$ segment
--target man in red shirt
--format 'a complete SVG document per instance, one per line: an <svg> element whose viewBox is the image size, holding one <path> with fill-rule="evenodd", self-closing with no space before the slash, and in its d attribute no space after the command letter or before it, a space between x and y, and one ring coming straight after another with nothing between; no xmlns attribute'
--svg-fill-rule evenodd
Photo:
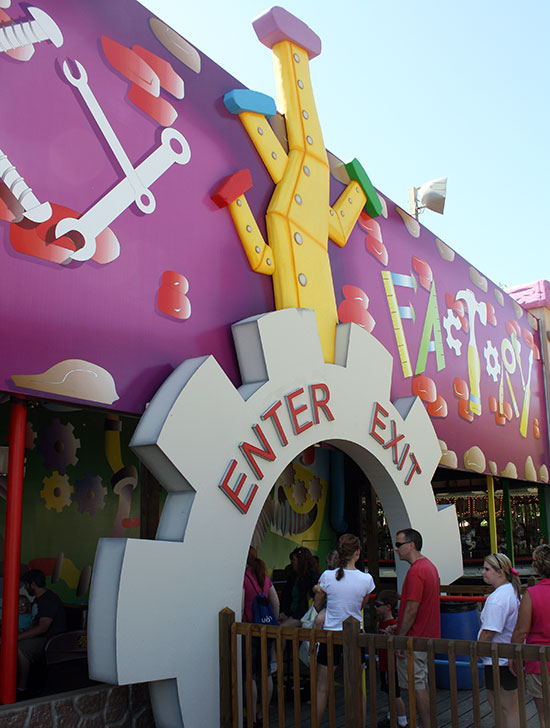
<svg viewBox="0 0 550 728"><path fill-rule="evenodd" d="M410 564L402 589L401 598L396 631L398 635L429 638L441 638L439 575L436 567L430 560L422 555L422 535L414 529L408 528L397 532L395 546L395 550L400 559ZM430 708L428 686L427 653L415 651L414 658L415 691L417 712L423 728L430 728ZM400 688L408 688L407 659L397 659L397 669Z"/></svg>

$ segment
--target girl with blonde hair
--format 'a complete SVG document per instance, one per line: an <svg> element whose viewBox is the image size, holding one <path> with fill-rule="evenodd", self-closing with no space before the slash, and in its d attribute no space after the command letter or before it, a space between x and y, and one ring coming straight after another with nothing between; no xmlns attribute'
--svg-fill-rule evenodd
<svg viewBox="0 0 550 728"><path fill-rule="evenodd" d="M517 618L520 601L520 583L518 572L514 569L508 556L499 552L486 556L482 568L483 581L495 589L487 598L481 614L481 627L478 637L478 642L510 643ZM499 658L500 684L500 698L504 728L519 728L519 718L517 684L517 679L510 671L507 658ZM488 700L494 715L495 707L492 661L491 657L482 657L485 668L485 680Z"/></svg>

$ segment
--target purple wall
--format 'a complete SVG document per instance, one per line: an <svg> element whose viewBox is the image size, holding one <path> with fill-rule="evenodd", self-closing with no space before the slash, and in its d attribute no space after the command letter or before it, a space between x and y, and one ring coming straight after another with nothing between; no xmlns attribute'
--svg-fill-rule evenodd
<svg viewBox="0 0 550 728"><path fill-rule="evenodd" d="M200 73L188 68L159 42L148 24L152 14L132 0L96 1L39 0L36 4L52 16L63 33L63 45L58 48L48 41L37 44L32 58L22 61L0 52L0 70L4 104L0 147L41 202L50 201L57 219L67 216L56 204L82 215L124 177L76 88L67 82L61 66L66 58L77 59L87 71L90 86L135 167L158 147L163 123L183 134L192 151L189 164L171 166L151 187L157 210L146 216L132 204L109 224L120 245L120 254L108 263L67 259L65 266L47 259L55 248L52 220L37 226L27 221L12 223L14 203L0 182L0 252L3 273L0 291L1 389L85 402L139 414L172 369L184 359L212 353L236 385L239 381L229 325L245 317L274 309L271 279L251 272L228 212L217 208L209 196L223 178L242 168L250 169L254 185L246 197L258 220L262 219L274 186L239 121L224 108L222 95L240 84L202 54ZM344 250L329 244L337 302L341 319L362 322L394 354L393 397L422 393L439 436L456 455L457 467L464 468L464 452L477 445L485 456L483 471L501 473L509 460L515 464L519 478L526 478L525 461L531 456L537 479L548 458L542 363L535 355L528 378L530 345L536 356L539 337L529 324L528 315L490 281L472 280L467 262L437 246L434 235L420 225L418 237L410 233L392 201L386 200L388 216L378 218L381 236L367 219L356 226ZM468 311L454 297L468 288L489 315L485 326L477 318L475 328L480 364L480 415L468 411L472 387L468 366ZM177 295L185 316L184 276L189 286L190 317L180 319L159 310L158 292L166 270L180 274L180 289L169 288L159 305ZM134 86L123 75L142 74L163 60L173 67L165 81L166 67L156 67L163 85L158 98ZM438 323L429 337L440 352L429 351L425 367L416 365L433 280L432 308ZM417 369L424 379L403 375L395 331L400 323L414 374ZM59 363L44 385L11 376L38 374ZM531 396L524 437L520 432L527 379ZM15 4L7 11L17 21L26 16L26 9ZM111 375L117 392L109 398L109 387L94 386ZM516 326L520 345L518 365L510 334ZM388 300L383 271L394 284L395 300ZM186 86L183 100L173 96L180 78ZM501 373L503 345L511 372ZM449 337L443 320L460 322ZM332 179L334 200L344 186ZM343 286L356 286L368 296L368 307L357 291ZM484 354L489 339L493 346L488 365ZM137 45L156 55L158 62L140 51ZM102 46L103 34L116 43ZM137 66L140 52L145 65Z"/></svg>

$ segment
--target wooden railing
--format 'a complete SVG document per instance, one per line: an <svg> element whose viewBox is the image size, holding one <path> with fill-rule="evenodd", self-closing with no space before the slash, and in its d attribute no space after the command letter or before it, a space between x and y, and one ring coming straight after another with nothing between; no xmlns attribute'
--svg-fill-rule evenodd
<svg viewBox="0 0 550 728"><path fill-rule="evenodd" d="M518 696L520 727L527 728L526 694L523 664L526 659L540 662L545 715L550 715L550 689L547 663L550 659L550 646L486 643L463 640L412 638L361 633L358 622L352 618L345 621L341 632L295 628L269 627L246 623L236 623L234 612L226 607L219 615L220 641L220 728L253 728L254 714L252 691L252 641L259 638L261 647L261 678L257 686L258 698L264 728L301 728L305 721L314 728L319 727L316 693L317 676L316 643L326 643L330 676L334 664L333 649L335 645L343 645L343 703L337 704L334 681L329 679L328 707L324 725L335 728L337 724L346 728L376 728L378 720L378 700L376 658L378 650L388 650L388 706L392 728L398 728L395 706L396 676L394 670L397 652L405 652L410 685L414 682L414 650L427 652L431 727L437 728L436 657L448 660L451 725L455 728L466 724L460 721L457 676L457 656L465 656L471 673L471 728L481 728L482 724L478 662L481 657L491 657L494 683L495 727L501 728L505 726L500 696L499 658L515 659L518 667ZM270 710L268 699L269 661L268 640L274 640L278 668L275 677L277 697ZM415 726L417 715L414 690L408 690L409 725ZM309 641L310 667L306 667L299 659L299 649L301 641ZM362 715L365 694L368 707L368 720L364 724ZM293 709L290 714L286 710L286 697L292 695ZM362 666L362 649L366 654L366 680ZM302 696L303 682L309 683L309 695ZM239 640L244 660L241 679ZM241 712L247 714L242 723L239 718ZM465 665L462 657L458 663ZM240 706L242 694L244 706Z"/></svg>

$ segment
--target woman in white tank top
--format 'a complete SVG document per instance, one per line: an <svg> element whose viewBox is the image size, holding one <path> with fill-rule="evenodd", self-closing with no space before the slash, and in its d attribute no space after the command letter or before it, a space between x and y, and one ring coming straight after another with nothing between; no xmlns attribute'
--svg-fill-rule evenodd
<svg viewBox="0 0 550 728"><path fill-rule="evenodd" d="M355 566L360 554L360 543L358 538L351 534L343 534L338 542L339 567L335 569L323 572L314 601L315 608L319 611L326 601L326 612L324 629L335 631L342 630L342 624L350 615L361 623L362 611L368 600L368 596L375 588L374 582L370 574L359 571ZM321 721L327 704L329 679L326 644L321 644L317 658L317 707L319 723ZM339 645L334 645L334 664L337 665L341 658L343 648ZM367 713L363 707L363 716Z"/></svg>

